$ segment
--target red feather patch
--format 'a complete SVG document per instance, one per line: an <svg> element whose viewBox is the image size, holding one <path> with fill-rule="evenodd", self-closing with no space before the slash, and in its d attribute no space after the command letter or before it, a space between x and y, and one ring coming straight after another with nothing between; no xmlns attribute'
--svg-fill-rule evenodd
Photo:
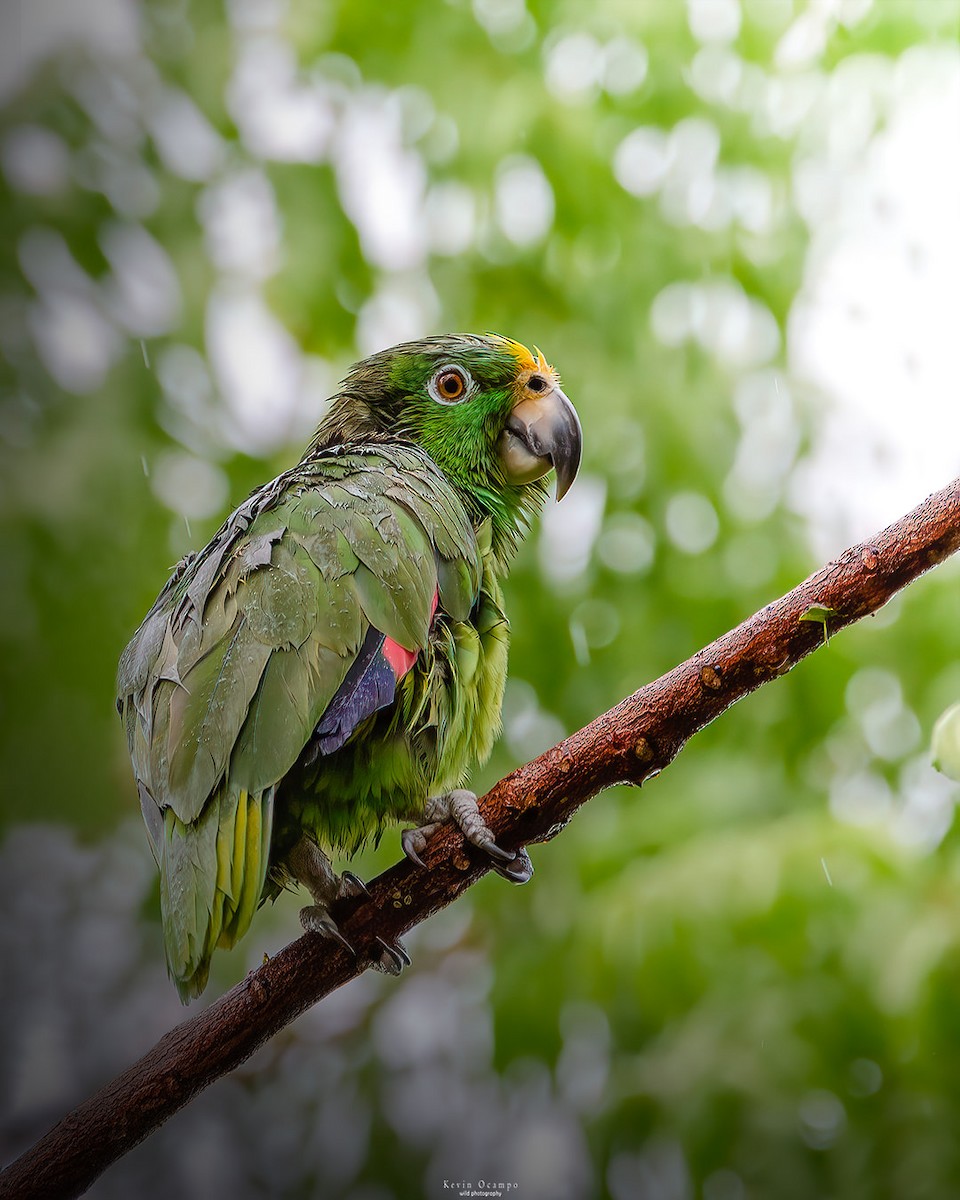
<svg viewBox="0 0 960 1200"><path fill-rule="evenodd" d="M417 660L418 652L407 650L389 637L385 637L382 646L382 654L392 669L397 680L401 679L412 667ZM432 621L438 605L439 594L437 589L433 598L430 617Z"/></svg>
<svg viewBox="0 0 960 1200"><path fill-rule="evenodd" d="M409 651L371 626L354 662L316 727L306 761L311 764L320 755L332 754L344 744L362 721L394 701L397 682L413 667L419 652ZM431 621L438 604L438 593L435 593L431 610Z"/></svg>
<svg viewBox="0 0 960 1200"><path fill-rule="evenodd" d="M390 638L385 638L382 647L382 653L393 671L398 681L411 669L419 654L414 651L408 651Z"/></svg>

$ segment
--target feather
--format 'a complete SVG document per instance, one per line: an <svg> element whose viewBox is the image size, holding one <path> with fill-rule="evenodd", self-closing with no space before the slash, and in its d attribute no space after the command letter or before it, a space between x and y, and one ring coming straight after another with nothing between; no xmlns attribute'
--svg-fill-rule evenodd
<svg viewBox="0 0 960 1200"><path fill-rule="evenodd" d="M332 581L352 572L356 567L357 559L340 529L331 526L326 528L318 526L307 532L294 534L317 567L325 580Z"/></svg>
<svg viewBox="0 0 960 1200"><path fill-rule="evenodd" d="M265 533L261 533L247 539L239 549L237 555L240 561L242 577L259 568L270 564L273 545L280 540L285 530L281 527Z"/></svg>
<svg viewBox="0 0 960 1200"><path fill-rule="evenodd" d="M452 560L438 560L438 584L441 608L456 621L466 621L476 601L479 590L478 572L474 569L474 565L461 558Z"/></svg>
<svg viewBox="0 0 960 1200"><path fill-rule="evenodd" d="M161 877L161 908L164 930L164 940L168 969L178 983L188 983L196 973L198 963L203 960L209 916L213 908L216 879L216 838L218 826L218 806L210 805L197 822L185 825L169 807L164 814L164 833L160 867Z"/></svg>
<svg viewBox="0 0 960 1200"><path fill-rule="evenodd" d="M319 614L315 583L291 553L280 546L277 550L277 563L269 570L261 570L243 580L238 589L238 603L253 637L272 649L282 649L303 644L315 625Z"/></svg>
<svg viewBox="0 0 960 1200"><path fill-rule="evenodd" d="M238 786L253 792L264 790L281 779L291 769L311 735L314 728L348 671L350 660L338 655L313 636L302 647L273 652L245 723L236 740L230 764L231 780Z"/></svg>
<svg viewBox="0 0 960 1200"><path fill-rule="evenodd" d="M354 661L345 679L317 725L314 736L315 753L328 756L343 745L361 721L392 702L395 694L397 675L383 652L385 637L377 629L370 628L360 652Z"/></svg>
<svg viewBox="0 0 960 1200"><path fill-rule="evenodd" d="M251 701L271 654L271 647L250 633L242 617L221 644L185 676L180 687L175 688L169 702L169 723L166 741L168 761L166 786L162 798L183 821L195 820L222 777Z"/></svg>

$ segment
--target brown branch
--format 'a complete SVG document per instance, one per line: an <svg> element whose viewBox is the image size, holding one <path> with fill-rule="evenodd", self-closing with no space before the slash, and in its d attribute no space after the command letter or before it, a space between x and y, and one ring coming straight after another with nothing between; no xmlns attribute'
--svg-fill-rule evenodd
<svg viewBox="0 0 960 1200"><path fill-rule="evenodd" d="M639 784L666 768L689 738L740 698L787 671L824 643L826 636L881 608L895 593L960 548L960 478L867 543L853 547L788 593L663 677L647 685L549 751L503 778L480 802L486 819L502 845L510 849L551 838L581 805L604 788L620 782ZM300 937L209 1007L170 1031L139 1061L74 1110L0 1176L0 1197L64 1197L80 1195L108 1166L151 1133L210 1083L239 1065L262 1044L317 1001L368 968L378 935L391 942L455 899L484 874L489 866L451 830L431 842L425 872L404 859L370 884L371 899L344 905L335 912L342 929L359 951L357 958L317 934ZM803 618L818 609L826 622Z"/></svg>

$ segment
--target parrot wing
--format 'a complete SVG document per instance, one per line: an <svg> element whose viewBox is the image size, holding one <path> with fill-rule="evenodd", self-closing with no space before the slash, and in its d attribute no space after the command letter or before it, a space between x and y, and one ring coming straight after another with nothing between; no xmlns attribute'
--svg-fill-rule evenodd
<svg viewBox="0 0 960 1200"><path fill-rule="evenodd" d="M161 897L168 965L185 998L202 990L214 946L233 943L246 931L262 893L268 865L274 791L312 738L318 754L328 754L342 746L361 721L393 700L396 684L424 648L437 605L459 621L467 618L480 590L481 564L476 538L463 506L426 455L410 447L342 450L300 465L258 491L230 517L206 549L177 570L121 658L118 692L146 824L161 872Z"/></svg>

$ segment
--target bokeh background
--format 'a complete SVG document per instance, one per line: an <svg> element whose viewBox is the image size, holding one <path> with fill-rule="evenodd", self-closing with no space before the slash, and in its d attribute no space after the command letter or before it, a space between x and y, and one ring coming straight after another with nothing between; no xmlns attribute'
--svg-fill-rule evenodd
<svg viewBox="0 0 960 1200"><path fill-rule="evenodd" d="M157 889L112 698L115 660L176 559L203 543L248 490L293 462L354 358L427 331L492 329L544 348L582 413L587 454L579 483L530 538L507 586L515 637L503 740L475 781L478 790L749 615L851 541L866 537L960 472L960 57L956 0L338 0L21 0L0 12L0 342L2 346L0 702L0 1141L9 1158L183 1015L162 968ZM960 692L960 570L947 566L705 730L652 786L603 794L535 858L537 877L523 890L490 878L409 939L415 964L398 982L369 974L320 1005L104 1175L92 1197L404 1199L448 1195L444 1181L512 1181L523 1200L788 1200L824 1197L938 1200L960 1194L960 789L930 768L929 728ZM296 897L284 897L213 970L211 999L298 932ZM371 875L398 855L391 837L353 866Z"/></svg>

